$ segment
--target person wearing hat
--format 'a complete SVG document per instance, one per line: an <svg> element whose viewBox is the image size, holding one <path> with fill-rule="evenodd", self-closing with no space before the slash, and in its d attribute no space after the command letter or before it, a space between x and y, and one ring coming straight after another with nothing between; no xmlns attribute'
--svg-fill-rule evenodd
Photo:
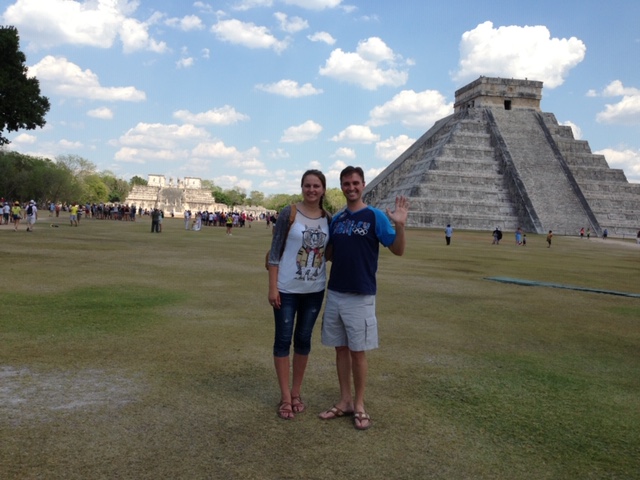
<svg viewBox="0 0 640 480"><path fill-rule="evenodd" d="M37 208L34 200L31 200L27 208L27 227L26 232L32 232L37 219Z"/></svg>
<svg viewBox="0 0 640 480"><path fill-rule="evenodd" d="M11 212L12 218L14 225L14 231L17 231L19 226L20 220L22 217L22 210L19 201L15 201L13 207L12 205Z"/></svg>

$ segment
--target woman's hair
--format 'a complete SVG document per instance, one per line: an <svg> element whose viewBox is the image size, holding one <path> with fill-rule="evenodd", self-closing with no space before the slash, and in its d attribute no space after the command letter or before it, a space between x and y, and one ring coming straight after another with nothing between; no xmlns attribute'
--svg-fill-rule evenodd
<svg viewBox="0 0 640 480"><path fill-rule="evenodd" d="M324 174L320 170L314 169L309 170L305 171L301 179L301 188L304 184L304 181L307 176L311 175L315 176L320 179L323 188L326 193L326 178ZM319 204L320 209L324 212L324 208L323 206L325 194L320 197Z"/></svg>

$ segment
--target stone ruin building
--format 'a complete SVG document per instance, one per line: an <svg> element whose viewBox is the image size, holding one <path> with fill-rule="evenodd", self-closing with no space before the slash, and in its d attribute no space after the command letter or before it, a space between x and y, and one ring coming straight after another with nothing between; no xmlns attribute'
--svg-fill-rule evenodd
<svg viewBox="0 0 640 480"><path fill-rule="evenodd" d="M493 230L497 227L511 232L520 227L529 232L544 233L550 230L560 234L575 235L582 227L600 235L605 228L614 236L634 236L640 226L640 184L629 184L622 170L609 168L604 156L592 153L587 141L574 139L571 127L559 125L554 115L540 110L543 83L537 81L481 77L455 92L454 114L440 120L389 166L366 186L364 198L367 203L382 208L392 208L397 195L406 195L410 202L408 226L444 228L448 223L458 229Z"/></svg>
<svg viewBox="0 0 640 480"><path fill-rule="evenodd" d="M172 177L167 184L165 175L148 174L148 186L137 185L132 188L125 202L126 204L133 205L144 210L150 210L157 208L164 211L165 216L173 214L182 217L187 209L193 212L205 211L214 212L227 212L231 209L225 204L217 203L210 190L202 187L202 182L200 178L190 177L179 178L174 182ZM266 212L266 208L259 206L235 206L236 211L252 214L256 217Z"/></svg>

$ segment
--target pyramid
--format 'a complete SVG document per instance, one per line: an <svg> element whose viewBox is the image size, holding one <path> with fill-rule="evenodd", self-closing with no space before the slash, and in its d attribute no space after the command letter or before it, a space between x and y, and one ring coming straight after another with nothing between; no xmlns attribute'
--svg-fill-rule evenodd
<svg viewBox="0 0 640 480"><path fill-rule="evenodd" d="M571 127L559 125L553 113L541 112L542 81L481 77L455 92L454 114L437 121L427 132L366 186L363 197L366 202L379 208L393 208L395 197L401 195L408 197L410 204L408 226L443 228L449 223L457 229L480 230L515 230L520 227L529 232L544 233L550 230L557 234L576 235L582 227L600 235L606 227L611 236L635 236L640 226L640 184L629 184L622 170L610 168L603 155L593 154L587 141L574 139Z"/></svg>

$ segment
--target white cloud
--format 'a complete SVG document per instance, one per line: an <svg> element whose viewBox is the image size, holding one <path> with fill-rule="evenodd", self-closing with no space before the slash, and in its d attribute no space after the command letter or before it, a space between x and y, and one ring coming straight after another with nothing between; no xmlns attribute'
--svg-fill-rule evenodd
<svg viewBox="0 0 640 480"><path fill-rule="evenodd" d="M285 159L290 158L290 154L285 150L281 148L276 148L278 149L268 152L268 156L273 159Z"/></svg>
<svg viewBox="0 0 640 480"><path fill-rule="evenodd" d="M286 129L281 137L280 141L286 143L300 143L315 139L323 129L321 125L311 120L309 120L298 126L293 126Z"/></svg>
<svg viewBox="0 0 640 480"><path fill-rule="evenodd" d="M332 45L336 43L336 39L331 36L328 32L321 31L307 36L308 39L313 42L323 42L329 45Z"/></svg>
<svg viewBox="0 0 640 480"><path fill-rule="evenodd" d="M112 110L106 107L98 107L100 108L93 109L88 111L87 114L89 116L95 118L108 120L112 119L114 115Z"/></svg>
<svg viewBox="0 0 640 480"><path fill-rule="evenodd" d="M130 16L137 10L138 2L125 0L102 0L81 2L74 0L18 0L7 8L3 17L3 22L17 27L22 37L28 40L30 47L36 49L66 44L91 46L101 48L110 48L118 37L122 42L124 51L129 52L144 49L163 53L167 48L165 43L156 41L149 36L148 28L158 17L153 17L147 22L142 22Z"/></svg>
<svg viewBox="0 0 640 480"><path fill-rule="evenodd" d="M185 125L165 124L156 123L152 124L140 122L134 128L130 129L123 135L119 139L119 144L124 146L135 147L145 147L159 149L171 149L190 142L197 141L201 141L209 137L209 133L203 129L190 124Z"/></svg>
<svg viewBox="0 0 640 480"><path fill-rule="evenodd" d="M83 146L82 142L77 141L75 142L64 139L62 139L57 143L64 149L75 149L82 148Z"/></svg>
<svg viewBox="0 0 640 480"><path fill-rule="evenodd" d="M264 85L266 84L260 84L256 85L257 89L266 92L291 98L296 98L313 95L317 95L322 93L323 89L316 89L312 84L308 83L301 86L295 80L284 79L275 83Z"/></svg>
<svg viewBox="0 0 640 480"><path fill-rule="evenodd" d="M629 182L636 183L640 183L640 150L634 150L626 148L621 150L607 148L593 153L604 155L610 167L613 168L623 169Z"/></svg>
<svg viewBox="0 0 640 480"><path fill-rule="evenodd" d="M230 125L235 124L240 121L244 121L249 120L249 116L236 111L233 107L226 105L220 108L209 110L208 111L194 114L187 110L179 110L173 113L173 117L184 122L197 125Z"/></svg>
<svg viewBox="0 0 640 480"><path fill-rule="evenodd" d="M208 48L204 48L201 50L201 54L202 58L209 59L210 57L210 51Z"/></svg>
<svg viewBox="0 0 640 480"><path fill-rule="evenodd" d="M187 160L189 157L189 151L184 149L177 149L173 148L169 149L137 148L127 147L123 147L116 153L114 157L117 162L140 164L144 164L148 161L159 161L172 162L178 160Z"/></svg>
<svg viewBox="0 0 640 480"><path fill-rule="evenodd" d="M158 53L162 53L168 50L165 42L158 42L150 37L148 31L148 25L135 19L127 18L122 21L119 30L120 38L123 44L123 52L130 53L139 50L149 50Z"/></svg>
<svg viewBox="0 0 640 480"><path fill-rule="evenodd" d="M211 14L215 13L215 11L212 6L208 4L206 2L198 1L197 1L192 5L196 8L201 12L204 13Z"/></svg>
<svg viewBox="0 0 640 480"><path fill-rule="evenodd" d="M259 7L272 7L273 3L273 0L243 0L233 7L236 10L244 11Z"/></svg>
<svg viewBox="0 0 640 480"><path fill-rule="evenodd" d="M397 68L401 57L397 55L378 37L372 37L359 43L356 52L345 52L338 48L332 51L324 66L320 68L319 74L342 81L355 84L368 90L375 90L382 86L392 86L397 87L405 84L408 78L408 73Z"/></svg>
<svg viewBox="0 0 640 480"><path fill-rule="evenodd" d="M269 29L263 26L258 26L253 23L248 23L242 22L236 19L221 20L210 28L219 40L244 46L248 48L271 49L279 53L287 48L287 42L279 40L270 33Z"/></svg>
<svg viewBox="0 0 640 480"><path fill-rule="evenodd" d="M140 101L145 100L146 96L144 92L138 90L134 87L101 87L98 76L88 69L83 71L78 65L70 62L65 58L48 55L35 65L28 69L29 76L36 76L43 86L57 94L64 96L107 101Z"/></svg>
<svg viewBox="0 0 640 480"><path fill-rule="evenodd" d="M392 136L385 140L378 142L375 149L376 153L376 157L389 161L392 161L396 159L410 147L416 140L405 135L401 135L397 137Z"/></svg>
<svg viewBox="0 0 640 480"><path fill-rule="evenodd" d="M379 135L373 133L368 126L360 125L350 125L337 135L331 138L332 141L339 142L362 143L368 144L369 143L373 143L379 141L380 137Z"/></svg>
<svg viewBox="0 0 640 480"><path fill-rule="evenodd" d="M178 69L185 68L189 68L193 66L195 62L195 61L193 57L184 57L186 58L182 58L176 62L176 66Z"/></svg>
<svg viewBox="0 0 640 480"><path fill-rule="evenodd" d="M289 18L285 13L280 12L276 12L274 15L278 21L280 25L280 29L288 33L296 33L303 30L309 28L308 22L300 17L293 17Z"/></svg>
<svg viewBox="0 0 640 480"><path fill-rule="evenodd" d="M342 147L337 149L333 155L334 157L338 157L350 159L355 159L356 157L356 153L353 149L345 147Z"/></svg>
<svg viewBox="0 0 640 480"><path fill-rule="evenodd" d="M165 21L165 24L172 27L177 28L183 31L201 30L205 27L202 21L197 15L188 15L182 18L170 18Z"/></svg>
<svg viewBox="0 0 640 480"><path fill-rule="evenodd" d="M605 110L597 114L596 118L598 122L617 124L636 125L640 124L640 89L628 87L626 87L618 80L610 83L604 90L602 96L611 97L621 96L622 98L618 103L605 105Z"/></svg>
<svg viewBox="0 0 640 480"><path fill-rule="evenodd" d="M436 121L453 113L453 103L447 103L445 97L437 91L433 90L427 90L420 92L416 92L412 90L404 90L395 95L392 99L381 106L377 106L370 111L370 120L368 124L374 126L385 125L394 122L398 122L407 127L427 129Z"/></svg>
<svg viewBox="0 0 640 480"><path fill-rule="evenodd" d="M211 142L199 143L192 151L193 155L200 157L217 158L224 158L229 159L237 157L240 153L236 147L227 146L221 141L215 141Z"/></svg>
<svg viewBox="0 0 640 480"><path fill-rule="evenodd" d="M460 45L459 69L452 77L457 81L470 80L482 75L543 81L546 89L561 86L570 70L581 62L585 58L586 46L580 39L573 37L566 39L552 38L548 28L544 26L505 26L494 28L492 22L488 21L478 25L475 29L463 33Z"/></svg>
<svg viewBox="0 0 640 480"><path fill-rule="evenodd" d="M607 97L618 96L635 96L640 95L640 90L636 88L628 87L624 87L621 81L615 80L610 83L603 91L603 96L609 96Z"/></svg>
<svg viewBox="0 0 640 480"><path fill-rule="evenodd" d="M322 10L330 8L336 8L341 4L342 0L282 0L284 4L292 5L311 10Z"/></svg>
<svg viewBox="0 0 640 480"><path fill-rule="evenodd" d="M23 144L32 144L36 143L37 139L37 137L33 135L31 135L24 133L22 133L18 135L12 140L12 143Z"/></svg>

